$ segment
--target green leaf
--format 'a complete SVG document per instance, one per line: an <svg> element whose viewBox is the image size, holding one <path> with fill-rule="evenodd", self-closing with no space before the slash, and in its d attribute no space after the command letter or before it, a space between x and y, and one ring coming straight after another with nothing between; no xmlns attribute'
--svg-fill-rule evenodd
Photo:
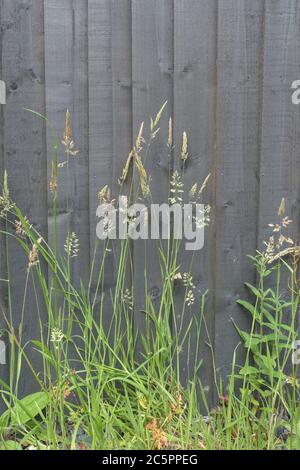
<svg viewBox="0 0 300 470"><path fill-rule="evenodd" d="M253 375L258 373L259 372L257 368L250 366L243 366L239 372L240 375Z"/></svg>
<svg viewBox="0 0 300 470"><path fill-rule="evenodd" d="M258 355L254 357L254 359L258 366L261 370L261 372L267 375L274 376L275 372L276 365L276 361L272 357L264 355L265 354L259 354L259 357Z"/></svg>
<svg viewBox="0 0 300 470"><path fill-rule="evenodd" d="M237 300L237 303L243 307L248 311L249 311L254 318L258 320L259 318L259 316L256 308L250 302L243 300Z"/></svg>
<svg viewBox="0 0 300 470"><path fill-rule="evenodd" d="M246 282L245 285L257 298L261 298L261 295L258 289L252 285Z"/></svg>
<svg viewBox="0 0 300 470"><path fill-rule="evenodd" d="M260 341L260 337L256 337L258 336L253 334L248 334L248 333L237 328L237 330L242 339L244 343L245 348L250 348L252 352L256 352L258 346Z"/></svg>
<svg viewBox="0 0 300 470"><path fill-rule="evenodd" d="M0 428L6 427L8 422L11 427L25 424L29 421L33 419L40 414L42 410L46 407L49 402L50 398L49 394L46 392L39 392L29 395L21 400L18 400L16 404L12 408L5 411L0 418Z"/></svg>

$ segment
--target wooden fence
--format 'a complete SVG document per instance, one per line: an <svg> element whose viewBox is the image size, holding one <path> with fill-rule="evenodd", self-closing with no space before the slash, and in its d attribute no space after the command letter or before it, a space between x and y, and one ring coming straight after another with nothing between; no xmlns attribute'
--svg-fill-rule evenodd
<svg viewBox="0 0 300 470"><path fill-rule="evenodd" d="M70 206L66 208L64 196L58 200L58 227L60 244L64 241L67 222L71 221L81 245L81 256L74 268L74 279L87 278L95 239L97 191L107 183L112 186L120 174L140 123L156 113L164 101L168 99L168 111L162 121L161 132L166 135L168 116L173 115L175 139L179 146L183 129L188 131L190 159L186 171L186 182L188 186L212 172L206 198L212 205L212 222L206 236L204 249L196 256L194 279L200 292L209 289L208 328L214 345L217 369L225 376L229 372L233 349L239 341L230 318L246 326L245 314L236 304L236 299L245 296L243 281L255 283L255 271L246 255L254 252L268 236L268 223L272 222L282 196L286 197L288 210L297 232L299 225L300 169L300 106L293 105L291 99L291 83L300 78L300 2L296 0L0 0L0 78L7 84L7 103L1 107L0 136L0 172L7 168L12 197L40 230L50 237L53 229L52 197L49 192L52 152L51 136L43 121L23 110L27 107L46 115L53 124L57 135L62 135L66 109L71 111L75 140L81 154L73 161ZM152 188L157 202L166 201L168 169L163 137L158 137L146 167L152 175ZM27 261L17 247L12 244L13 255L9 264L13 291L13 311L16 323L20 320ZM24 331L28 338L37 336L38 324L29 316L35 300L27 299ZM138 244L135 249L134 280L138 293L142 280L142 246ZM203 346L203 380L209 388L212 379L210 349ZM149 288L154 299L160 296L156 263L153 259L153 268L149 270ZM0 255L2 274L7 270L3 245ZM21 385L24 393L30 389L30 381L24 377ZM2 303L6 303L6 284L1 282ZM1 377L7 378L7 369L0 365Z"/></svg>

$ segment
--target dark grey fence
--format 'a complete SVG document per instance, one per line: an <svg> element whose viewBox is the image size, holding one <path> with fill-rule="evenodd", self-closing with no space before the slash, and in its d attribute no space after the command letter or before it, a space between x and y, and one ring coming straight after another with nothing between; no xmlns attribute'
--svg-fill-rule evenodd
<svg viewBox="0 0 300 470"><path fill-rule="evenodd" d="M74 268L74 279L87 278L95 239L97 191L107 183L112 186L120 174L140 122L154 115L164 101L168 99L168 112L162 122L162 134L167 132L168 114L174 117L174 134L179 145L182 131L188 130L190 160L185 173L188 186L212 172L206 199L212 204L213 221L206 235L205 247L196 257L194 277L200 291L210 290L208 306L208 326L215 350L217 368L225 375L229 372L233 348L239 342L230 318L245 324L245 315L235 303L244 294L243 281L255 282L255 273L245 254L254 252L268 233L268 223L272 222L281 198L285 196L296 232L299 226L300 166L300 108L291 102L291 83L300 77L300 2L296 0L0 0L0 78L7 83L7 104L1 107L0 144L0 170L7 169L12 197L45 235L51 237L53 226L49 188L52 155L51 138L43 122L22 109L30 108L48 116L59 136L63 132L66 108L71 111L76 143L81 152L72 165L71 203L67 210L63 196L58 202L58 228L61 245L65 237L67 221L71 220L75 231L80 239L82 256ZM148 161L148 169L152 176L153 192L158 201L166 200L168 173L163 140L159 137ZM10 262L10 273L13 291L13 312L17 324L20 317L27 261L17 247L12 246L13 256ZM35 300L27 299L25 329L27 337L37 336L37 323L30 318ZM142 246L136 245L134 281L139 292L142 276ZM212 379L210 350L203 348L203 374L208 385ZM153 269L149 271L150 292L159 299L160 288L157 284L157 266L154 259ZM0 255L2 272L6 271L5 254L2 246ZM5 283L1 283L1 300L5 307ZM26 377L22 384L24 392L28 389ZM5 367L0 365L1 376L5 376Z"/></svg>

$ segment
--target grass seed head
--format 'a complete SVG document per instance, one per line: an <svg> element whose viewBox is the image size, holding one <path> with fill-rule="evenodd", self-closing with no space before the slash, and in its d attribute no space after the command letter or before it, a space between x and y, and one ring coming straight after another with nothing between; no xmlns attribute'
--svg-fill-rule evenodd
<svg viewBox="0 0 300 470"><path fill-rule="evenodd" d="M72 233L68 235L64 246L65 252L67 253L68 257L73 258L78 256L79 252L79 241L74 231Z"/></svg>
<svg viewBox="0 0 300 470"><path fill-rule="evenodd" d="M74 156L78 155L79 151L75 148L75 145L73 140L73 136L71 124L71 118L69 110L67 110L66 114L65 129L63 137L62 144L64 145L66 153L70 155Z"/></svg>
<svg viewBox="0 0 300 470"><path fill-rule="evenodd" d="M187 134L185 131L183 134L182 142L181 159L184 164L187 161L188 157L188 139Z"/></svg>

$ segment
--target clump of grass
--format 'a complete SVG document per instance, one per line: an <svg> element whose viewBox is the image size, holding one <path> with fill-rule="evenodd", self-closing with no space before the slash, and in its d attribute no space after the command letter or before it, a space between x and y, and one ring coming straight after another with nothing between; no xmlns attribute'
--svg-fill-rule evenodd
<svg viewBox="0 0 300 470"><path fill-rule="evenodd" d="M242 368L233 357L232 372L227 385L215 383L218 403L211 407L200 379L201 361L198 342L193 356L195 360L186 364L189 378L183 387L181 374L182 360L181 351L189 346L191 332L195 330L200 340L202 328L206 329L205 303L209 292L198 292L192 274L192 261L189 271L181 273L180 241L172 238L166 245L158 241L161 296L155 303L147 289L147 278L143 292L145 308L142 312L136 310L136 291L129 281L133 265L131 243L128 238L118 241L104 240L99 261L97 242L88 285L75 286L71 276L73 258L81 256L79 240L70 226L63 252L58 254L56 244L56 201L59 188L59 170L66 162L59 162L58 139L54 138L52 172L50 187L53 194L54 234L51 246L10 199L6 174L0 205L6 237L14 237L28 255L28 267L22 318L24 317L29 275L35 291L41 291L43 306L37 298L36 318L40 326L40 338L30 338L30 346L41 359L40 369L35 368L23 338L23 322L14 329L12 314L4 314L10 345L10 383L1 382L1 397L8 408L0 418L0 444L1 448L68 449L239 449L295 448L299 447L299 385L295 368L287 372L292 351L292 342L296 337L296 322L299 298L296 256L290 264L285 256L291 256L292 252L282 253L283 243L290 243L281 230L288 225L281 208L281 225L272 227L280 237L280 249L270 257L270 248L252 258L258 273L258 286L248 286L254 297L253 303L243 301L239 302L252 316L251 332L238 330L245 345L245 363ZM149 139L144 138L145 126L141 125L134 147L130 153L119 181L121 193L134 165L141 186L135 197L151 201L151 178L145 170L151 144L158 134L160 121L165 108L165 104L150 123ZM180 155L182 171L170 172L169 204L182 204L187 191L191 202L198 202L209 180L209 176L189 189L184 186L184 166L189 158L187 133L184 133ZM36 381L39 391L24 398L20 397L18 384L25 364ZM70 113L67 112L63 143L68 161L71 155L80 158L73 139ZM111 263L108 253L113 253L115 268L115 287L104 291L106 267ZM282 269L289 273L290 300L282 299L280 290ZM107 185L98 192L100 202L115 204L116 197ZM137 332L133 326L134 315L146 315L146 330ZM166 147L169 157L173 150L173 126L170 118ZM183 306L176 303L175 289L181 289L184 297ZM187 327L177 320L178 316L182 319L187 311L192 319ZM274 291L265 284L274 274L276 279ZM209 206L205 206L204 225L209 223ZM109 325L103 320L108 311L112 313ZM45 322L40 313L42 307L48 314ZM50 279L46 279L43 266L47 266ZM127 195L131 200L134 195L131 187ZM12 280L8 280L9 300ZM206 340L212 351L208 334Z"/></svg>
<svg viewBox="0 0 300 470"><path fill-rule="evenodd" d="M252 304L245 300L240 300L239 304L251 315L252 324L250 332L242 331L237 327L246 349L246 360L244 366L239 369L238 377L242 379L241 394L243 406L250 411L262 421L269 422L266 432L267 448L271 448L274 440L279 435L281 430L287 445L293 448L299 448L299 425L300 385L298 379L298 362L295 358L295 342L299 336L298 325L299 299L300 292L298 274L299 248L289 236L285 233L292 222L285 214L285 200L282 199L278 212L278 222L269 225L272 231L268 241L264 243L265 251L257 253L255 257L251 257L258 274L258 281L256 286L245 284L255 299Z"/></svg>

